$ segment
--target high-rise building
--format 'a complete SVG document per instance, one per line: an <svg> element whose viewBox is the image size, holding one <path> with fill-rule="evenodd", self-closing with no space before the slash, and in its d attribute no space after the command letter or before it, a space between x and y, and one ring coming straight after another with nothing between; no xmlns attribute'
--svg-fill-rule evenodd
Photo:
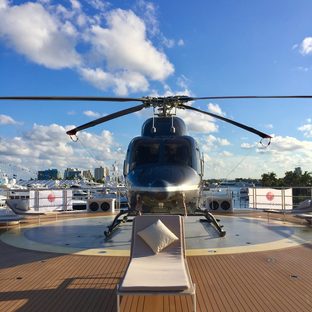
<svg viewBox="0 0 312 312"><path fill-rule="evenodd" d="M54 180L62 178L60 172L56 169L49 169L47 170L38 171L38 175L37 176L38 180L48 180L52 179Z"/></svg>
<svg viewBox="0 0 312 312"><path fill-rule="evenodd" d="M82 176L87 179L90 180L94 179L93 178L92 174L90 170L85 170L82 172Z"/></svg>
<svg viewBox="0 0 312 312"><path fill-rule="evenodd" d="M101 165L101 167L97 168L94 169L94 175L95 181L102 180L105 176L105 167L104 169Z"/></svg>
<svg viewBox="0 0 312 312"><path fill-rule="evenodd" d="M76 168L67 168L64 172L64 179L80 179L82 176L82 171Z"/></svg>

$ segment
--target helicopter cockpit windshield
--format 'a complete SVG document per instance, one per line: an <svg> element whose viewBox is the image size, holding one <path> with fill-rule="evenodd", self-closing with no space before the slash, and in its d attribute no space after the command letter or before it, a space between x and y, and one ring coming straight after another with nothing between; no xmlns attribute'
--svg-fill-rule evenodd
<svg viewBox="0 0 312 312"><path fill-rule="evenodd" d="M133 157L130 170L131 170L138 166L146 164L150 164L159 162L160 156L160 143L142 142L138 142L141 144L136 144L135 149L134 147Z"/></svg>
<svg viewBox="0 0 312 312"><path fill-rule="evenodd" d="M187 140L161 140L156 143L154 138L153 143L149 140L140 140L135 143L133 147L132 155L130 164L130 171L134 169L139 166L149 164L174 164L188 166L192 166L192 156L190 144Z"/></svg>
<svg viewBox="0 0 312 312"><path fill-rule="evenodd" d="M191 153L189 147L189 145L182 141L180 142L165 142L164 147L164 162L172 164L186 165L190 166L192 165L191 158Z"/></svg>

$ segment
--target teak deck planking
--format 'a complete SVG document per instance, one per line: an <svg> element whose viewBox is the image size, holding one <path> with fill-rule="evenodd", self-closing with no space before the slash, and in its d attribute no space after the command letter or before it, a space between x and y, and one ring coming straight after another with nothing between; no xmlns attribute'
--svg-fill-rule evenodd
<svg viewBox="0 0 312 312"><path fill-rule="evenodd" d="M226 312L268 311L269 312L292 311L308 312L312 311L312 244L306 244L301 246L271 251L223 255L195 256L187 257L191 274L197 290L197 311ZM129 259L125 257L118 257L67 255L34 251L15 248L0 241L0 311L33 311L47 312L58 311L116 311L116 285L124 274ZM150 297L145 296L135 297L124 296L121 305L122 311L128 312L155 311L159 312L192 311L191 297L168 296Z"/></svg>

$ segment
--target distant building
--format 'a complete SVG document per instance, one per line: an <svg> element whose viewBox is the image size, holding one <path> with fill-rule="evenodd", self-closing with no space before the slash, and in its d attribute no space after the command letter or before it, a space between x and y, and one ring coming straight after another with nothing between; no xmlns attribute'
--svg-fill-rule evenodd
<svg viewBox="0 0 312 312"><path fill-rule="evenodd" d="M301 167L297 167L296 169L295 167L294 173L298 175L302 175L302 171Z"/></svg>
<svg viewBox="0 0 312 312"><path fill-rule="evenodd" d="M38 175L37 176L38 180L48 180L52 179L53 180L60 179L61 177L61 176L60 172L56 169L50 169L46 170L38 171Z"/></svg>
<svg viewBox="0 0 312 312"><path fill-rule="evenodd" d="M93 178L92 174L90 170L85 170L82 172L82 176L87 179L90 180L94 179Z"/></svg>
<svg viewBox="0 0 312 312"><path fill-rule="evenodd" d="M101 165L101 167L97 168L94 169L94 175L95 181L101 180L106 176L105 173L105 167L104 169Z"/></svg>
<svg viewBox="0 0 312 312"><path fill-rule="evenodd" d="M80 179L82 176L82 171L76 168L67 168L64 172L64 179Z"/></svg>

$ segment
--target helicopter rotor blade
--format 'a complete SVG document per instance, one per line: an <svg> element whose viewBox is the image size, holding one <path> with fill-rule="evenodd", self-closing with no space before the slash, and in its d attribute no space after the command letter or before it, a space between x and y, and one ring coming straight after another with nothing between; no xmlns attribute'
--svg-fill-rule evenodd
<svg viewBox="0 0 312 312"><path fill-rule="evenodd" d="M199 112L210 116L232 124L243 129L253 133L256 134L262 138L266 138L270 139L273 138L269 135L262 132L258 130L248 126L232 120L215 114L200 110L201 109L194 108L194 107L182 104L181 107L191 110Z"/></svg>
<svg viewBox="0 0 312 312"><path fill-rule="evenodd" d="M188 101L201 100L212 100L235 99L312 99L312 95L279 95L259 96L255 96L252 95L248 96L218 96L198 97L187 97L188 99Z"/></svg>
<svg viewBox="0 0 312 312"><path fill-rule="evenodd" d="M145 107L144 103L140 105L136 106L123 110L116 112L106 116L104 116L95 120L82 125L70 130L66 132L69 135L74 135L79 131L86 129L113 119L132 113L139 111Z"/></svg>
<svg viewBox="0 0 312 312"><path fill-rule="evenodd" d="M43 101L41 100L48 101L93 101L102 102L106 101L113 102L133 102L144 101L144 99L142 98L137 98L115 97L106 97L84 96L2 96L1 95L0 100L24 100Z"/></svg>
<svg viewBox="0 0 312 312"><path fill-rule="evenodd" d="M39 101L43 100L48 101L94 101L127 102L146 102L152 99L167 99L165 98L144 97L139 98L125 97L113 97L91 96L0 96L0 100L30 100ZM257 96L251 95L219 96L196 97L192 97L186 96L180 95L182 96L167 97L172 98L180 99L185 102L197 100L235 99L311 99L312 95L271 95Z"/></svg>

